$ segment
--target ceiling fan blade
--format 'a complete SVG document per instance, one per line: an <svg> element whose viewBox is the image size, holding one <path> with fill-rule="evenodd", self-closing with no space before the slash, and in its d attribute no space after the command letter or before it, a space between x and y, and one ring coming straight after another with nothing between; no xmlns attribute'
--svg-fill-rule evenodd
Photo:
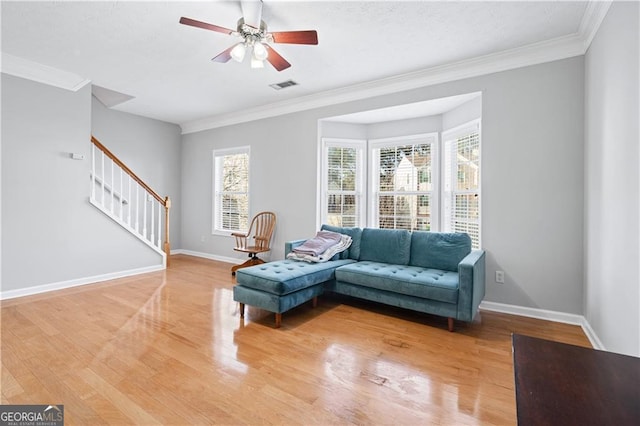
<svg viewBox="0 0 640 426"><path fill-rule="evenodd" d="M238 43L230 47L213 58L211 60L215 62L224 63L228 62L232 57L231 56L231 52L236 45L241 43Z"/></svg>
<svg viewBox="0 0 640 426"><path fill-rule="evenodd" d="M262 0L242 0L241 5L244 22L248 25L254 28L260 28L261 24L262 8L263 5Z"/></svg>
<svg viewBox="0 0 640 426"><path fill-rule="evenodd" d="M274 43L304 44L313 45L317 45L318 41L317 32L314 30L305 30L301 31L295 31L275 32L269 33L272 35Z"/></svg>
<svg viewBox="0 0 640 426"><path fill-rule="evenodd" d="M270 46L265 44L265 46L268 52L267 60L277 71L281 71L291 66L291 64L287 61Z"/></svg>
<svg viewBox="0 0 640 426"><path fill-rule="evenodd" d="M218 32L228 34L232 34L233 30L215 25L199 21L189 18L181 17L179 22L182 24L187 25Z"/></svg>

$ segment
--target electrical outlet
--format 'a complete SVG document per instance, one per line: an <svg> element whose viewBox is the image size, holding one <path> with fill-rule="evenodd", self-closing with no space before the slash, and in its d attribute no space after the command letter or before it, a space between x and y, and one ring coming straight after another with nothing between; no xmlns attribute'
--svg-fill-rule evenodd
<svg viewBox="0 0 640 426"><path fill-rule="evenodd" d="M504 275L504 271L496 271L495 274L495 281L498 283L504 284L505 281L503 280L505 279Z"/></svg>
<svg viewBox="0 0 640 426"><path fill-rule="evenodd" d="M203 235L201 235L201 242L205 242L205 236Z"/></svg>

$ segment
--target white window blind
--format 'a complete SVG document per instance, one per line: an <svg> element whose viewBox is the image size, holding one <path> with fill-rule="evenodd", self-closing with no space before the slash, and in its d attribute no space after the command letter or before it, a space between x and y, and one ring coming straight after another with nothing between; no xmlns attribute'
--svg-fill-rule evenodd
<svg viewBox="0 0 640 426"><path fill-rule="evenodd" d="M364 141L331 139L324 139L323 144L323 168L321 203L322 207L321 222L336 226L351 227L363 226L363 159Z"/></svg>
<svg viewBox="0 0 640 426"><path fill-rule="evenodd" d="M249 147L214 151L214 197L213 216L214 220L213 231L228 233L235 231L244 231L248 230L249 214Z"/></svg>
<svg viewBox="0 0 640 426"><path fill-rule="evenodd" d="M481 143L480 118L455 128L438 133L430 133L365 141L322 139L322 161L321 165L322 183L318 200L321 207L319 217L320 224L327 223L333 225L448 232L461 232L469 234L474 248L481 246L480 159Z"/></svg>
<svg viewBox="0 0 640 426"><path fill-rule="evenodd" d="M381 228L420 230L432 230L435 198L435 184L434 180L436 176L434 158L436 148L437 136L431 134L414 137L372 141L372 155L373 159L372 172L372 207L371 223L375 226Z"/></svg>
<svg viewBox="0 0 640 426"><path fill-rule="evenodd" d="M443 134L444 145L443 172L443 232L463 232L469 234L474 248L480 248L480 134L479 123L475 122Z"/></svg>

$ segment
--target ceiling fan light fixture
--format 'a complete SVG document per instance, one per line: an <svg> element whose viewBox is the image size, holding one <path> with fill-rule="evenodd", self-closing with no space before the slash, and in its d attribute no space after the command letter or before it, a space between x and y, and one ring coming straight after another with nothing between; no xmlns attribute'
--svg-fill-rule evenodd
<svg viewBox="0 0 640 426"><path fill-rule="evenodd" d="M251 59L251 68L254 69L264 68L264 61L256 58L254 54Z"/></svg>
<svg viewBox="0 0 640 426"><path fill-rule="evenodd" d="M253 52L254 58L258 60L263 61L268 58L268 52L266 48L260 41L256 41L254 44L253 48Z"/></svg>
<svg viewBox="0 0 640 426"><path fill-rule="evenodd" d="M313 30L307 30L268 32L266 23L260 19L262 10L262 0L255 0L250 3L258 9L257 14L248 12L249 24L245 23L245 16L241 17L237 23L236 31L223 27L184 17L180 17L180 24L187 25L211 31L222 33L240 38L240 42L228 48L213 58L213 62L225 63L233 59L238 62L242 62L249 52L252 68L263 68L265 59L278 71L282 71L290 67L290 63L271 47L271 43L279 43L309 45L318 45L317 31Z"/></svg>
<svg viewBox="0 0 640 426"><path fill-rule="evenodd" d="M246 51L246 47L244 43L239 43L231 50L230 55L234 60L238 62L242 62L244 58Z"/></svg>

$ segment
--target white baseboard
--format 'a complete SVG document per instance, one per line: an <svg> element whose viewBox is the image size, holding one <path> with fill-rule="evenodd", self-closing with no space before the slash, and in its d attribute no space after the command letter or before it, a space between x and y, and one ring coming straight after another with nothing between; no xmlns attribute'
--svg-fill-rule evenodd
<svg viewBox="0 0 640 426"><path fill-rule="evenodd" d="M606 351L604 344L600 340L597 335L588 322L584 316L581 326L584 332L594 348L596 349Z"/></svg>
<svg viewBox="0 0 640 426"><path fill-rule="evenodd" d="M606 350L604 346L586 319L583 315L573 314L528 307L500 303L496 302L484 301L480 303L480 309L484 310L509 314L557 322L580 326L594 348L600 350Z"/></svg>
<svg viewBox="0 0 640 426"><path fill-rule="evenodd" d="M27 296L84 285L92 284L115 279L136 275L164 270L165 266L163 265L145 267L99 275L52 283L13 290L4 291L0 291L0 300L4 300Z"/></svg>
<svg viewBox="0 0 640 426"><path fill-rule="evenodd" d="M165 269L164 265L153 266L134 269L94 276L80 278L71 280L52 283L13 290L4 291L0 291L0 300L5 300L48 292L58 290L96 283L145 273L154 272ZM188 250L177 249L171 250L171 254L182 254L235 264L239 264L243 262L242 260L235 258L220 256Z"/></svg>
<svg viewBox="0 0 640 426"><path fill-rule="evenodd" d="M177 254L181 254L193 256L207 259L235 264L239 264L243 263L243 260L235 258L223 256L215 255L208 253L194 251L190 250L180 249L171 250L171 255Z"/></svg>
<svg viewBox="0 0 640 426"><path fill-rule="evenodd" d="M534 318L575 325L582 325L584 317L580 315L534 308L487 301L483 301L480 305L480 309L497 312L510 314Z"/></svg>
<svg viewBox="0 0 640 426"><path fill-rule="evenodd" d="M584 316L554 311L487 301L482 301L479 309L490 311L540 319L580 326L594 348L600 350L606 350L604 346ZM136 275L158 271L166 269L164 265L157 265L129 270L59 282L6 291L0 291L0 300L5 300L90 284ZM188 250L177 249L171 251L171 254L182 254L235 264L243 263L239 259Z"/></svg>

